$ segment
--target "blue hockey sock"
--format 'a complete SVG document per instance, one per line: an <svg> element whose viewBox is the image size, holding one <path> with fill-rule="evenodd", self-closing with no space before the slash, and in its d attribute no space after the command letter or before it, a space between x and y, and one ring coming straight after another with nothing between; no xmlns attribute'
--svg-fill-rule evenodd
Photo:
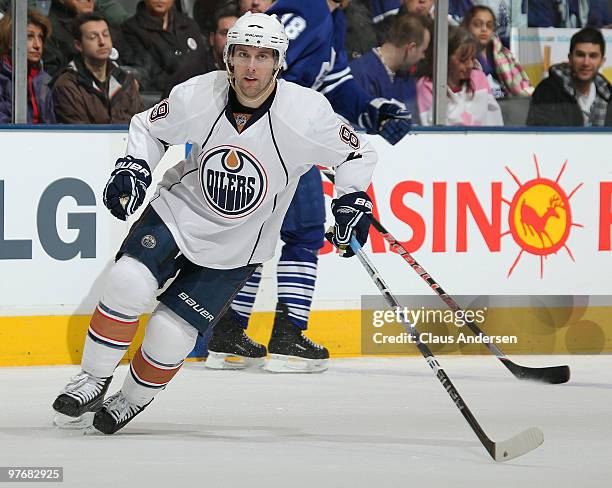
<svg viewBox="0 0 612 488"><path fill-rule="evenodd" d="M289 311L288 318L295 325L306 330L316 281L318 256L316 251L293 245L287 244L283 247L277 270L278 292L278 301L287 305Z"/></svg>
<svg viewBox="0 0 612 488"><path fill-rule="evenodd" d="M261 279L262 266L260 266L253 274L236 296L231 304L231 308L234 313L234 317L239 324L244 328L247 328L249 319L252 312L253 306L256 298L257 292Z"/></svg>

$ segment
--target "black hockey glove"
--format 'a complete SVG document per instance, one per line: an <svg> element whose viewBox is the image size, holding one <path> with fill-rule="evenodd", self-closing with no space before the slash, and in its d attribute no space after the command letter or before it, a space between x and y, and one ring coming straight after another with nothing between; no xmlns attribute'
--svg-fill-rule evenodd
<svg viewBox="0 0 612 488"><path fill-rule="evenodd" d="M409 133L412 125L412 117L403 104L393 99L375 98L369 102L366 112L360 116L359 123L366 129L367 133L374 134L378 134L386 140L392 145L397 144L403 137Z"/></svg>
<svg viewBox="0 0 612 488"><path fill-rule="evenodd" d="M103 200L104 204L110 211L112 215L121 220L126 220L127 216L132 215L136 210L144 201L147 189L152 182L151 172L147 162L141 159L136 159L129 155L124 158L119 158L103 192Z"/></svg>
<svg viewBox="0 0 612 488"><path fill-rule="evenodd" d="M346 258L354 256L354 253L349 245L352 234L362 246L367 241L370 224L370 216L372 212L372 203L367 193L360 191L346 194L332 201L331 209L335 219L334 233L331 239L333 244L344 251L340 255Z"/></svg>

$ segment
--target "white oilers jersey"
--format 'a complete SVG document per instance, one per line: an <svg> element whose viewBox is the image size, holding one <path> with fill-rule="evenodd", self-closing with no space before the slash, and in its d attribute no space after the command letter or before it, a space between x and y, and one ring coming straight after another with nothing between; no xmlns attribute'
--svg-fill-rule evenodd
<svg viewBox="0 0 612 488"><path fill-rule="evenodd" d="M170 230L183 255L198 265L220 269L234 268L266 261L273 256L283 220L296 188L299 178L315 164L337 168L336 189L338 196L355 191L365 191L370 183L376 160L376 153L370 145L337 117L328 101L319 93L282 80L278 81L275 93L245 121L237 121L243 128L240 133L228 102L229 88L226 72L218 71L196 77L174 88L169 97L147 111L134 116L130 125L127 154L147 161L153 171L163 155L167 145L191 143L193 147L188 158L167 171L151 203Z"/></svg>

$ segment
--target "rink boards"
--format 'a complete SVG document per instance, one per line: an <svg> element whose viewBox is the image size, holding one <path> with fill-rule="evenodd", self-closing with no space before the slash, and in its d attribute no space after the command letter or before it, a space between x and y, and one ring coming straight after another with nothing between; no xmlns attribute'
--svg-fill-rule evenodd
<svg viewBox="0 0 612 488"><path fill-rule="evenodd" d="M514 307L514 320L500 320L486 326L488 335L518 335L518 343L500 345L507 353L595 353L612 351L610 308L612 229L612 160L608 157L612 133L598 132L449 132L417 132L393 148L377 137L368 138L379 152L380 160L370 192L379 218L447 292L453 295L588 295L589 303L551 300L544 318L530 306ZM0 130L3 161L0 177L0 267L0 365L78 363L89 316L100 293L103 276L130 224L117 221L103 207L101 193L115 159L124 153L126 130ZM340 260L326 244L322 252L311 324L311 337L326 344L334 355L391 354L417 354L410 343L380 350L366 347L368 315L360 312L362 296L378 293L356 260ZM373 230L367 249L393 292L400 295L431 294L426 284ZM267 263L250 332L255 339L267 342L275 299L274 263ZM436 344L437 353L483 353L483 345ZM184 155L183 146L169 149L156 177ZM324 183L324 190L331 199L332 184Z"/></svg>

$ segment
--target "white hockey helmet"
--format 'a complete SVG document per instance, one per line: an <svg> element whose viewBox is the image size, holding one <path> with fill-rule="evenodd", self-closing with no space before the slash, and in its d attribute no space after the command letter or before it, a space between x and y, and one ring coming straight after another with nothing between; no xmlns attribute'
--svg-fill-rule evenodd
<svg viewBox="0 0 612 488"><path fill-rule="evenodd" d="M223 59L226 65L229 66L229 59L231 55L232 46L237 45L247 45L272 49L276 51L278 55L276 61L275 69L280 70L284 64L285 56L289 42L283 26L276 16L270 15L263 13L254 13L247 11L244 15L240 17L228 31L226 44L224 48Z"/></svg>

